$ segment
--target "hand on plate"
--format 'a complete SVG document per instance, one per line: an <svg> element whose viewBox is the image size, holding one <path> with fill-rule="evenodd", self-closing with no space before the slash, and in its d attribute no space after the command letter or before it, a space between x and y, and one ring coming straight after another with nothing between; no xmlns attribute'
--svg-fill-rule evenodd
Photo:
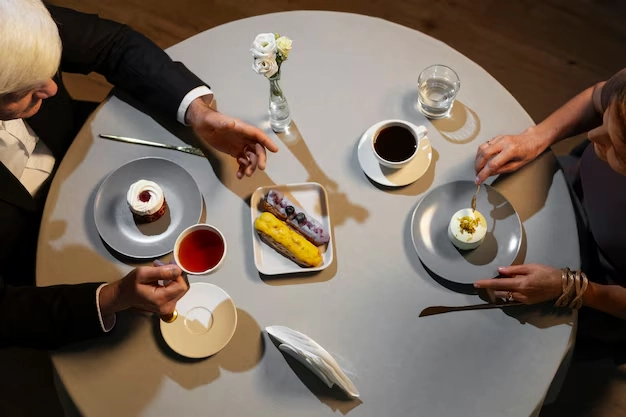
<svg viewBox="0 0 626 417"><path fill-rule="evenodd" d="M500 298L507 299L510 292L514 300L520 302L527 304L534 304L557 299L562 293L561 270L546 265L530 264L525 265L516 265L508 267L499 268L499 272L505 277L478 281L474 285L475 287L494 291L494 295Z"/></svg>
<svg viewBox="0 0 626 417"><path fill-rule="evenodd" d="M165 265L159 264L163 266L147 267L138 267L123 278L104 287L100 293L100 306L103 317L119 311L134 308L163 315L171 314L174 310L177 302L189 289L189 284L181 269L176 265ZM165 281L164 286L158 281Z"/></svg>
<svg viewBox="0 0 626 417"><path fill-rule="evenodd" d="M237 178L241 179L244 175L251 176L257 167L264 171L267 159L266 150L277 153L278 147L265 133L258 128L245 123L239 120L213 110L201 97L193 101L189 108L187 115L187 120L199 138L212 147L235 158L239 165Z"/></svg>
<svg viewBox="0 0 626 417"><path fill-rule="evenodd" d="M479 184L485 181L488 177L499 174L512 172L520 168L533 160L547 148L547 145L543 139L530 128L521 134L515 135L498 136L480 145L478 149L475 161L475 170L477 174L476 183Z"/></svg>

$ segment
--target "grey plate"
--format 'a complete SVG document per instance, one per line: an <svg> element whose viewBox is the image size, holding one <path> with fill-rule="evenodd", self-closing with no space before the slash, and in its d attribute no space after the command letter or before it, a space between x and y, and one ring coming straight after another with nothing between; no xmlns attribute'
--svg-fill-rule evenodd
<svg viewBox="0 0 626 417"><path fill-rule="evenodd" d="M123 255L134 258L154 258L167 254L173 250L176 239L183 230L199 221L202 213L202 196L196 183L191 175L179 165L167 159L150 157L133 160L114 171L102 182L95 198L94 209L95 224L101 237L109 247ZM140 179L152 180L162 187L167 205L166 213L155 222L137 225L127 204L126 195L131 184Z"/></svg>
<svg viewBox="0 0 626 417"><path fill-rule="evenodd" d="M497 267L512 265L520 249L522 238L522 226L519 216L509 201L490 185L483 185L478 195L476 209L486 217L488 229L485 239L479 247L471 251L460 251L449 240L447 230L451 218L458 210L470 207L472 198L476 190L476 185L469 181L458 181L442 185L434 189L424 196L414 211L411 226L411 233L413 244L421 260L427 268L444 279L459 283L471 284L480 279L498 277Z"/></svg>

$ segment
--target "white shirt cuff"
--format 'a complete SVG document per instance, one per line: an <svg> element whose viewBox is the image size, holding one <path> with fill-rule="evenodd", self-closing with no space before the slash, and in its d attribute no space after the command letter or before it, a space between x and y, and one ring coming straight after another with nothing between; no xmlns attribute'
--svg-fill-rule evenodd
<svg viewBox="0 0 626 417"><path fill-rule="evenodd" d="M185 122L185 117L187 110L190 105L196 98L207 95L210 95L211 97L206 99L207 102L210 103L213 97L213 93L208 87L204 86L200 86L195 88L185 95L179 107L177 114L177 118L178 122L184 125L188 125Z"/></svg>
<svg viewBox="0 0 626 417"><path fill-rule="evenodd" d="M112 316L112 321L109 326L106 325L102 315L100 306L99 297L100 292L103 287L107 285L108 284L102 284L97 288L96 295L96 302L98 315L100 323L102 330L106 333L112 330L116 323L116 316L114 313Z"/></svg>

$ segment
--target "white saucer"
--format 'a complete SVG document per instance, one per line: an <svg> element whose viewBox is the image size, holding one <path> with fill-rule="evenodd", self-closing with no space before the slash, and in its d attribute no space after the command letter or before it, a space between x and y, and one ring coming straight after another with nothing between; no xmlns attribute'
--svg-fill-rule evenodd
<svg viewBox="0 0 626 417"><path fill-rule="evenodd" d="M190 285L190 290L177 302L176 309L179 315L173 323L167 323L161 320L160 325L163 338L172 350L183 356L191 358L202 358L210 356L218 352L226 346L231 339L237 326L237 312L233 301L225 291L215 285L201 282L195 282Z"/></svg>
<svg viewBox="0 0 626 417"><path fill-rule="evenodd" d="M417 155L409 164L402 168L398 169L391 169L380 165L373 152L371 144L372 136L377 129L384 124L396 121L408 124L416 128L416 126L402 120L386 120L375 124L366 131L362 136L358 145L358 159L361 167L366 175L373 181L379 184L390 187L399 187L408 185L416 181L426 173L430 165L432 158L432 148L429 140L426 136L421 139Z"/></svg>

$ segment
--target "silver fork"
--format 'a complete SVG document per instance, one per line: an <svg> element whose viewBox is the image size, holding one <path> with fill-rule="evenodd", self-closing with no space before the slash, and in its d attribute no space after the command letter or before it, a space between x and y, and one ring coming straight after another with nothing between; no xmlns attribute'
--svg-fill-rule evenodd
<svg viewBox="0 0 626 417"><path fill-rule="evenodd" d="M476 205L477 195L480 189L480 184L478 184L477 189L472 199L471 204L472 211L475 212L476 208Z"/></svg>
<svg viewBox="0 0 626 417"><path fill-rule="evenodd" d="M194 147L186 146L178 146L154 142L149 141L141 139L126 137L117 136L104 134L99 134L99 137L126 143L130 143L174 150L182 152L199 156L205 157L205 154L199 149Z"/></svg>

